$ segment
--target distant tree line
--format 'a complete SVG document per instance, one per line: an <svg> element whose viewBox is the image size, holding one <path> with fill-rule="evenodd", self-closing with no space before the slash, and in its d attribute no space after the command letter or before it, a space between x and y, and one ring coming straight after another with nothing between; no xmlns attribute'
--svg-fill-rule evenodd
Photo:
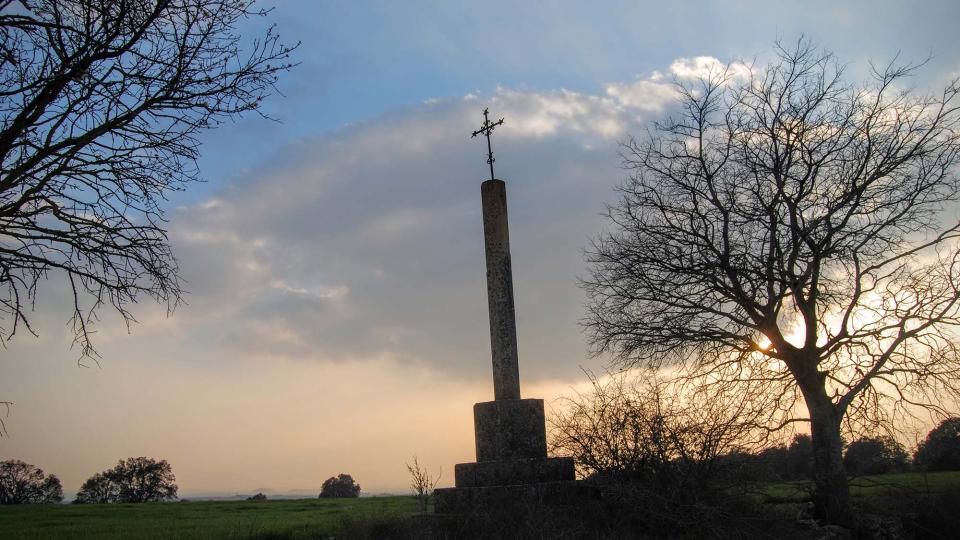
<svg viewBox="0 0 960 540"><path fill-rule="evenodd" d="M811 437L807 434L796 434L789 444L780 444L768 447L753 453L732 452L721 459L727 467L728 476L750 481L788 481L810 479L813 474L813 451ZM851 476L873 475L907 471L913 469L913 462L903 445L888 435L859 437L845 447L843 459L847 473ZM960 447L960 438L957 443Z"/></svg>
<svg viewBox="0 0 960 540"><path fill-rule="evenodd" d="M635 378L617 373L602 380L591 376L592 390L571 398L551 420L551 447L554 454L574 457L582 477L606 484L642 486L656 497L672 499L700 498L712 487L812 479L814 474L814 451L810 434L795 434L788 444L770 444L768 427L755 423L760 417L749 406L749 396L739 395L720 396L685 392L685 388L669 385L649 373ZM900 442L887 435L862 436L844 444L843 461L849 477L911 471L960 470L960 418L947 418L930 431L911 456Z"/></svg>
<svg viewBox="0 0 960 540"><path fill-rule="evenodd" d="M136 457L119 461L115 467L94 475L84 482L74 501L78 504L91 503L132 503L155 502L173 500L177 498L177 487L171 465L165 460L159 461L145 457Z"/></svg>
<svg viewBox="0 0 960 540"><path fill-rule="evenodd" d="M135 503L173 500L177 498L177 487L171 465L165 460L156 460L145 457L134 457L119 461L115 467L94 475L84 482L73 503ZM19 460L0 461L0 504L40 504L59 503L64 499L61 481L54 474L46 475L42 469Z"/></svg>
<svg viewBox="0 0 960 540"><path fill-rule="evenodd" d="M116 466L93 475L83 483L74 500L74 504L139 503L177 500L178 487L171 465L165 460L157 460L146 457L132 457L118 461ZM46 475L42 469L19 460L0 461L0 504L35 504L58 503L63 500L63 492L60 480L54 474ZM342 473L323 481L319 498L358 498L362 489L349 474ZM246 499L252 501L268 500L262 492Z"/></svg>

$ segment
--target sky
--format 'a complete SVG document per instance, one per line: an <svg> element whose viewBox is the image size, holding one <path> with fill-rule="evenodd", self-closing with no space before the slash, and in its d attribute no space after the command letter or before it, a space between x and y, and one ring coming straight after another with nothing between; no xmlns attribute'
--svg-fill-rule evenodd
<svg viewBox="0 0 960 540"><path fill-rule="evenodd" d="M286 42L300 41L296 69L284 76L264 108L277 122L249 116L204 135L200 167L207 181L171 196L168 207L170 235L189 293L174 314L145 302L133 309L139 323L128 329L106 310L93 339L103 358L82 368L70 344L65 291L55 275L43 286L33 317L40 338L21 334L0 353L0 399L14 401L0 445L0 459L22 459L60 476L67 493L123 457L146 455L171 462L183 496L262 492L315 494L324 479L345 471L369 493L405 491L408 481L405 463L417 458L450 486L454 463L473 461L472 403L492 399L479 185L487 176L485 144L469 135L480 126L484 106L506 121L493 137L497 176L507 181L523 396L552 402L584 384L583 369L601 371L606 359L589 357L579 325L586 301L576 279L584 274L583 249L606 226L601 213L627 174L619 165L618 145L668 113L675 97L671 80L689 77L716 63L769 59L775 41L793 42L803 35L837 54L854 82L866 76L871 60L882 64L894 57L927 63L912 80L919 90L934 89L960 73L960 45L954 37L960 2L394 2L285 0L265 20L248 21L240 30L251 37L272 23Z"/></svg>

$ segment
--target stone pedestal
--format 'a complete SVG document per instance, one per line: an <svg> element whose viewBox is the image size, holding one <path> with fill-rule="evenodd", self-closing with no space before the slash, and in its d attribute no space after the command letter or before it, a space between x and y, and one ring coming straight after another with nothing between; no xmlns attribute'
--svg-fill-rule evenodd
<svg viewBox="0 0 960 540"><path fill-rule="evenodd" d="M464 463L455 465L456 487L480 487L518 485L575 480L574 461L570 458L548 458L518 459L486 462Z"/></svg>
<svg viewBox="0 0 960 540"><path fill-rule="evenodd" d="M540 504L560 504L577 497L580 490L576 486L574 462L571 458L547 458L544 410L543 399L506 399L474 404L474 420L477 462L456 464L454 470L456 488L435 489L435 511L439 513L459 513L471 511L495 510L504 506Z"/></svg>
<svg viewBox="0 0 960 540"><path fill-rule="evenodd" d="M474 407L474 421L477 462L483 462L501 460L534 458L544 458L547 453L545 429L544 403L542 399L510 399L476 403Z"/></svg>
<svg viewBox="0 0 960 540"><path fill-rule="evenodd" d="M474 419L477 463L455 464L455 483L457 487L481 487L519 485L574 480L575 476L573 459L567 458L547 458L545 427L544 404L542 399L517 399L482 402L474 405Z"/></svg>

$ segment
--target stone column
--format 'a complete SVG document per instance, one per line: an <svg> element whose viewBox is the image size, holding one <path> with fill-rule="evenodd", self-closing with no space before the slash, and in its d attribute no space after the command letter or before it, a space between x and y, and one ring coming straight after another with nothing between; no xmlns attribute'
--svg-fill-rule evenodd
<svg viewBox="0 0 960 540"><path fill-rule="evenodd" d="M579 504L584 494L593 497L593 492L575 483L575 463L570 457L547 457L543 399L520 399L517 344L505 183L493 178L481 184L487 276L487 287L495 400L474 404L474 422L477 462L456 464L454 468L455 488L442 488L434 491L436 513L453 513L525 508L543 504L568 505L572 502Z"/></svg>
<svg viewBox="0 0 960 540"><path fill-rule="evenodd" d="M495 400L520 400L517 342L514 304L505 183L501 180L491 179L482 183L481 188L487 275L488 302Z"/></svg>

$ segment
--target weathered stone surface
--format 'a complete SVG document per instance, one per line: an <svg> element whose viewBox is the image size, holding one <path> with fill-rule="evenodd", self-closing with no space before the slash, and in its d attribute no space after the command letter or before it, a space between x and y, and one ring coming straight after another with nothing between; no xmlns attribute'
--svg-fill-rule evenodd
<svg viewBox="0 0 960 540"><path fill-rule="evenodd" d="M482 183L481 189L487 275L488 304L495 399L520 399L517 341L514 303L505 182L492 179Z"/></svg>
<svg viewBox="0 0 960 540"><path fill-rule="evenodd" d="M452 488L434 490L435 512L443 514L495 511L528 507L560 507L565 505L580 506L586 501L598 498L600 493L595 486L578 481L565 481L522 485Z"/></svg>
<svg viewBox="0 0 960 540"><path fill-rule="evenodd" d="M571 481L575 479L575 473L574 462L572 458L559 458L519 459L455 464L455 486L460 487L480 487L513 485L565 481Z"/></svg>
<svg viewBox="0 0 960 540"><path fill-rule="evenodd" d="M547 454L545 428L544 405L542 399L518 399L514 400L498 400L474 404L476 452L477 462L516 459L545 458Z"/></svg>

